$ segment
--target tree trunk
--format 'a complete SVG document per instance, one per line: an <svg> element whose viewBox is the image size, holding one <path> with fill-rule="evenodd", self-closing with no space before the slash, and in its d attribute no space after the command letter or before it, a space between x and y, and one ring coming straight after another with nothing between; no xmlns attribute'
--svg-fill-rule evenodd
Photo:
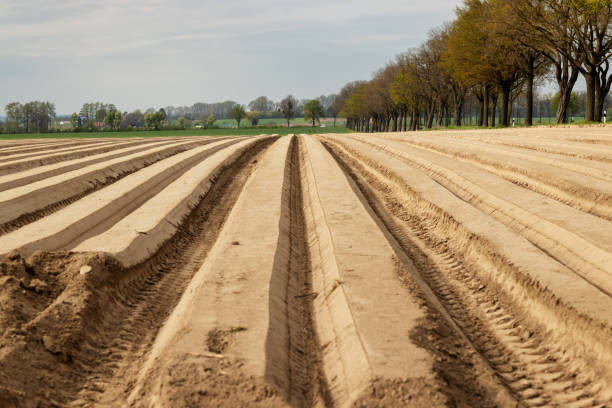
<svg viewBox="0 0 612 408"><path fill-rule="evenodd" d="M416 131L417 129L417 122L419 121L420 115L420 114L417 109L414 109L412 113L410 130L412 131Z"/></svg>
<svg viewBox="0 0 612 408"><path fill-rule="evenodd" d="M526 101L525 122L525 126L533 126L533 102L534 72L534 62L532 59L530 62L529 71L527 75L526 82Z"/></svg>
<svg viewBox="0 0 612 408"><path fill-rule="evenodd" d="M590 122L595 120L594 114L595 106L595 87L596 77L591 73L589 74L583 74L586 82L586 87L585 114L585 121Z"/></svg>
<svg viewBox="0 0 612 408"><path fill-rule="evenodd" d="M431 129L433 125L433 121L435 112L435 102L432 100L428 102L428 103L426 115L426 122L425 124L428 129Z"/></svg>
<svg viewBox="0 0 612 408"><path fill-rule="evenodd" d="M489 111L489 88L487 84L484 89L483 99L482 118L482 126L484 127L488 127L489 125L488 115Z"/></svg>
<svg viewBox="0 0 612 408"><path fill-rule="evenodd" d="M497 106L498 96L497 92L493 91L491 94L492 107L491 114L490 126L494 128L496 125L496 110Z"/></svg>
<svg viewBox="0 0 612 408"><path fill-rule="evenodd" d="M502 102L501 121L500 121L502 126L509 126L509 119L508 121L509 113L510 93L511 89L509 84L504 84L502 87Z"/></svg>
<svg viewBox="0 0 612 408"><path fill-rule="evenodd" d="M443 101L441 100L440 99L438 106L438 113L436 123L436 127L442 127L443 118L444 118L445 105Z"/></svg>
<svg viewBox="0 0 612 408"><path fill-rule="evenodd" d="M455 105L455 111L454 116L455 114L454 121L454 125L458 127L462 126L463 102L456 104Z"/></svg>
<svg viewBox="0 0 612 408"><path fill-rule="evenodd" d="M602 116L604 108L605 100L610 90L612 83L612 74L608 78L609 63L607 60L602 66L598 67L598 73L596 82L595 95L595 119L598 123L602 121Z"/></svg>
<svg viewBox="0 0 612 408"><path fill-rule="evenodd" d="M573 66L568 59L558 54L556 58L552 60L555 67L555 72L556 78L559 88L560 95L558 107L557 109L555 123L558 124L567 122L567 108L574 85L578 78L579 71L578 71L577 67Z"/></svg>

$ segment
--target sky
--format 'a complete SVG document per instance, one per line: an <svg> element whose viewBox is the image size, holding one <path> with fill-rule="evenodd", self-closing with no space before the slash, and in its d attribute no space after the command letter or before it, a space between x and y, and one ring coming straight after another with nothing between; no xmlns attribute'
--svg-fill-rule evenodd
<svg viewBox="0 0 612 408"><path fill-rule="evenodd" d="M400 53L422 44L430 30L452 20L460 0L312 0L308 1L272 0L249 1L245 0L107 0L103 1L69 0L54 2L47 0L1 0L0 8L0 108L13 101L45 100L55 103L57 114L68 114L79 110L83 103L97 101L114 104L124 111L230 100L245 104L263 94L277 101L290 94L300 98L312 98L337 92L348 81L371 78L372 73Z"/></svg>

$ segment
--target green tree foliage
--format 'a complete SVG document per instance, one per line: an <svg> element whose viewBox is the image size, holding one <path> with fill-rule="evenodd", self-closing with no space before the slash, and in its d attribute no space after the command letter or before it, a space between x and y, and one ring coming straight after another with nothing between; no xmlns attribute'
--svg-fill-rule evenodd
<svg viewBox="0 0 612 408"><path fill-rule="evenodd" d="M567 105L567 112L569 116L574 116L577 114L579 107L578 95L574 92L572 92ZM550 106L552 111L557 111L560 100L560 92L558 92L551 98Z"/></svg>
<svg viewBox="0 0 612 408"><path fill-rule="evenodd" d="M78 128L78 116L76 112L73 112L70 117L70 122L73 130Z"/></svg>
<svg viewBox="0 0 612 408"><path fill-rule="evenodd" d="M55 105L49 102L33 101L23 105L18 102L9 103L5 108L5 112L7 117L7 121L5 126L7 132L16 133L41 133L48 132L51 125L55 117Z"/></svg>
<svg viewBox="0 0 612 408"><path fill-rule="evenodd" d="M480 127L495 126L497 119L502 126L509 125L512 104L520 98L519 108L525 112L525 124L531 125L533 120L535 87L539 79L549 76L552 70L560 90L556 114L558 123L566 120L568 112L575 115L572 90L580 72L584 76L587 86L585 112L587 120L599 121L612 83L610 60L612 56L612 0L464 0L463 5L457 8L455 21L431 32L428 39L421 47L402 54L375 73L368 82L347 84L336 98L331 110L346 118L348 127L361 131L417 130L421 124L431 128L435 119L436 126L449 126L452 115L455 125L461 126L464 106L469 100L470 120L475 105Z"/></svg>
<svg viewBox="0 0 612 408"><path fill-rule="evenodd" d="M312 126L315 127L315 122L319 122L324 115L324 111L320 101L315 99L310 101L305 104L304 109L304 119L312 122Z"/></svg>
<svg viewBox="0 0 612 408"><path fill-rule="evenodd" d="M216 120L215 115L211 113L208 117L206 121L206 128L208 128L210 129L214 127L214 124Z"/></svg>
<svg viewBox="0 0 612 408"><path fill-rule="evenodd" d="M163 122L167 119L164 113L160 111L156 112L149 112L144 115L144 121L147 129L154 130L160 130L163 126Z"/></svg>
<svg viewBox="0 0 612 408"><path fill-rule="evenodd" d="M108 111L106 114L104 118L104 124L112 130L118 130L122 121L122 115L120 111L116 109Z"/></svg>
<svg viewBox="0 0 612 408"><path fill-rule="evenodd" d="M240 123L242 119L246 117L246 112L244 106L239 104L237 104L231 109L230 114L230 118L236 120L238 129L240 127Z"/></svg>
<svg viewBox="0 0 612 408"><path fill-rule="evenodd" d="M256 110L252 110L248 112L247 111L247 116L250 121L252 126L257 126L261 117L263 116L263 112Z"/></svg>

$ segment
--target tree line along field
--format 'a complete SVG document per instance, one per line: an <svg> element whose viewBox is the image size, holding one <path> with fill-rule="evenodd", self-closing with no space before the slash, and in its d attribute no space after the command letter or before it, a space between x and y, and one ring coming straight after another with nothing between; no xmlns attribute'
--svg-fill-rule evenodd
<svg viewBox="0 0 612 408"><path fill-rule="evenodd" d="M278 135L199 137L0 140L0 406L324 406L328 407L411 406L558 406L577 407L608 406L612 401L612 135L607 128L585 127L413 133Z"/></svg>
<svg viewBox="0 0 612 408"><path fill-rule="evenodd" d="M610 57L612 50L612 2L595 0L464 0L456 10L456 19L430 31L427 39L421 46L400 54L373 74L370 80L358 80L345 85L335 99L335 104L341 106L339 116L346 118L348 127L365 132L416 130L420 127L462 126L467 118L477 117L476 124L481 127L510 126L519 109L527 126L534 124L536 114L554 109L555 123L569 123L573 116L583 116L586 122L604 122L610 107L609 91L612 84ZM556 94L550 96L550 106L542 110L541 99L537 97L537 87L547 83L554 83ZM587 92L572 92L580 79L584 81ZM579 112L578 105L584 106Z"/></svg>
<svg viewBox="0 0 612 408"><path fill-rule="evenodd" d="M329 127L293 126L289 128L280 126L275 126L270 128L262 127L246 127L238 129L229 127L225 128L176 130L140 130L115 132L111 131L98 132L81 132L22 134L0 134L0 140L25 140L31 138L57 140L63 139L112 138L154 138L177 137L189 137L200 136L205 137L214 136L259 135L266 132L281 135L294 134L294 132L300 132L301 134L326 133L351 133L354 131L343 126Z"/></svg>

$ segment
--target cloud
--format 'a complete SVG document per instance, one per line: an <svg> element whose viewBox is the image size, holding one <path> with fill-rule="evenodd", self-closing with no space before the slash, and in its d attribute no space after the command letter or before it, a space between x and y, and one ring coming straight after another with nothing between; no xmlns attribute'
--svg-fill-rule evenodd
<svg viewBox="0 0 612 408"><path fill-rule="evenodd" d="M247 99L262 94L273 96L291 92L311 92L317 94L336 91L347 81L365 77L397 53L419 45L429 29L451 19L458 0L429 1L367 0L313 0L309 2L262 0L256 2L241 0L207 1L185 0L107 0L103 2L85 0L65 0L61 5L47 0L5 0L0 3L0 64L6 64L11 69L0 70L0 88L7 89L0 97L12 100L36 96L58 102L58 112L69 112L88 99L106 98L129 109L160 104L183 104L206 100L233 99L248 103ZM156 84L147 88L147 81Z"/></svg>
<svg viewBox="0 0 612 408"><path fill-rule="evenodd" d="M104 2L82 1L66 1L60 6L46 0L10 0L3 7L0 19L0 46L8 55L53 56L59 53L69 53L76 56L103 55L118 48L127 50L150 47L173 41L200 39L231 38L267 32L288 32L306 27L318 28L367 18L369 25L378 18L389 16L406 16L452 10L455 1L432 2L383 0L376 2L362 0L348 1L343 0L331 1L315 0L294 5L291 1L265 0L257 2L238 0L218 2L182 1L125 1L109 0Z"/></svg>

